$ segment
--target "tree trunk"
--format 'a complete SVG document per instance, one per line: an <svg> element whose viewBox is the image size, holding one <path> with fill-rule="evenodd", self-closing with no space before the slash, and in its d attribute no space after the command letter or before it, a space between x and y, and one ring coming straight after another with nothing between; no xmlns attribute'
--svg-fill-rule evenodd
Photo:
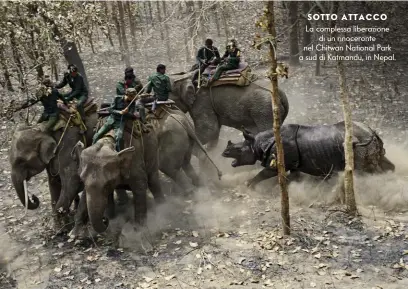
<svg viewBox="0 0 408 289"><path fill-rule="evenodd" d="M137 46L136 39L136 32L135 17L132 12L131 5L131 3L129 2L125 2L126 10L128 14L129 20L129 24L132 40L132 45L135 50Z"/></svg>
<svg viewBox="0 0 408 289"><path fill-rule="evenodd" d="M303 29L303 47L309 47L311 44L312 40L311 36L313 35L309 32L306 32L306 29L310 30L311 25L307 18L304 18L303 20L304 24ZM304 1L302 5L302 10L304 15L306 16L310 9L310 3L306 1ZM303 50L303 53L302 53L304 57L309 56L310 56L310 51L307 50Z"/></svg>
<svg viewBox="0 0 408 289"><path fill-rule="evenodd" d="M17 68L19 82L21 91L25 91L26 86L25 83L25 71L22 63L18 45L16 40L15 38L15 34L14 29L10 27L9 29L10 33L9 35L10 39L11 48L14 62Z"/></svg>
<svg viewBox="0 0 408 289"><path fill-rule="evenodd" d="M14 92L14 90L11 83L10 74L8 70L7 65L6 59L4 55L4 49L3 45L0 45L0 64L2 68L5 81L4 85L7 89L8 91L13 92Z"/></svg>
<svg viewBox="0 0 408 289"><path fill-rule="evenodd" d="M344 117L345 127L345 136L344 140L345 160L344 185L345 203L346 201L347 210L350 215L355 216L358 214L355 198L354 189L354 152L352 142L353 131L353 127L350 104L349 101L349 95L346 80L346 78L343 61L341 60L337 60L337 69L339 77L340 93L341 98ZM340 5L344 8L343 3L333 3L333 11L337 11ZM344 57L344 49L341 53ZM337 43L339 47L342 44ZM337 36L334 33L333 36Z"/></svg>
<svg viewBox="0 0 408 289"><path fill-rule="evenodd" d="M146 27L149 23L150 25L150 19L148 15L149 15L148 12L148 5L146 0L144 3L143 1L143 6L145 18Z"/></svg>
<svg viewBox="0 0 408 289"><path fill-rule="evenodd" d="M58 40L63 51L64 57L68 63L76 65L80 74L83 76L86 87L87 86L89 94L91 94L91 89L89 86L89 84L84 66L76 45L75 42L66 39L66 38L60 31L54 20L48 17L46 13L42 12L40 14L43 19L51 26L51 30L53 35L53 39L60 39ZM37 2L32 2L32 8L35 9L36 13L39 13L38 9Z"/></svg>
<svg viewBox="0 0 408 289"><path fill-rule="evenodd" d="M114 43L113 43L111 35L111 31L109 15L112 15L109 12L109 8L106 1L102 1L107 19L106 28L106 32L105 36L107 37L109 41L111 46L114 47Z"/></svg>
<svg viewBox="0 0 408 289"><path fill-rule="evenodd" d="M195 54L195 52L194 45L196 36L195 29L195 19L194 2L188 1L187 3L186 1L186 6L187 14L191 14L187 17L189 17L188 24L187 22L189 37L190 45L190 54L192 59Z"/></svg>
<svg viewBox="0 0 408 289"><path fill-rule="evenodd" d="M119 22L117 12L118 14L118 10L117 8L118 2L113 2L111 3L112 11L112 18L114 22L116 28L116 32L118 39L120 47L120 51L123 52L123 44L121 35L122 35L120 23ZM122 58L120 59L124 60L124 56L122 52Z"/></svg>
<svg viewBox="0 0 408 289"><path fill-rule="evenodd" d="M58 81L59 80L58 71L57 65L55 59L53 58L52 57L50 61L51 65L51 74L53 74L56 81Z"/></svg>
<svg viewBox="0 0 408 289"><path fill-rule="evenodd" d="M227 8L222 4L224 3L220 3L219 5L221 8L221 17L224 28L224 33L226 38L225 47L228 43L228 39L229 41L230 34L228 26L227 14L225 10L223 10Z"/></svg>
<svg viewBox="0 0 408 289"><path fill-rule="evenodd" d="M123 45L122 53L125 61L126 66L130 66L131 61L130 60L129 48L128 45L126 33L125 18L124 13L123 2L121 1L117 1L119 13L119 19L120 25L121 37Z"/></svg>
<svg viewBox="0 0 408 289"><path fill-rule="evenodd" d="M215 21L217 32L217 36L220 37L221 35L220 23L219 19L218 10L218 5L216 2L213 6L213 14L212 12Z"/></svg>
<svg viewBox="0 0 408 289"><path fill-rule="evenodd" d="M151 24L154 28L154 21L153 17L152 8L151 1L148 1L148 9L151 22Z"/></svg>
<svg viewBox="0 0 408 289"><path fill-rule="evenodd" d="M201 1L197 1L198 7L198 12L199 10L198 17L198 23L199 27L198 28L199 34L202 39L203 43L205 42L206 38L206 32L204 24L204 20L202 16L203 10L202 12L203 6L203 2Z"/></svg>
<svg viewBox="0 0 408 289"><path fill-rule="evenodd" d="M320 51L317 51L316 49L316 61L315 72L315 76L320 76L321 61L320 60ZM318 42L318 35L316 31L316 28L320 26L319 25L320 21L315 21L313 37L314 37L313 42L314 40L314 45L315 47Z"/></svg>
<svg viewBox="0 0 408 289"><path fill-rule="evenodd" d="M161 1L163 6L163 14L166 18L168 16L166 4L166 1Z"/></svg>
<svg viewBox="0 0 408 289"><path fill-rule="evenodd" d="M169 61L171 61L171 50L169 40L169 32L168 27L166 23L164 24L165 30L165 34L163 31L162 14L161 10L160 9L160 2L158 1L156 2L157 8L157 15L160 27L160 32L162 41L165 41L166 46L167 54Z"/></svg>
<svg viewBox="0 0 408 289"><path fill-rule="evenodd" d="M288 2L289 10L290 33L289 35L290 57L290 65L293 66L299 65L299 49L298 42L299 44L298 37L298 2L294 1Z"/></svg>
<svg viewBox="0 0 408 289"><path fill-rule="evenodd" d="M268 32L274 39L269 45L270 47L269 52L271 64L270 73L272 85L272 95L273 121L273 128L277 152L277 161L278 179L281 191L281 211L283 231L283 235L290 235L290 224L289 203L288 188L286 180L286 174L284 158L284 153L280 130L280 104L278 92L278 76L276 75L277 61L276 53L276 35L274 13L274 1L269 1L266 5L266 15L268 22ZM275 47L274 48L272 43L274 43Z"/></svg>

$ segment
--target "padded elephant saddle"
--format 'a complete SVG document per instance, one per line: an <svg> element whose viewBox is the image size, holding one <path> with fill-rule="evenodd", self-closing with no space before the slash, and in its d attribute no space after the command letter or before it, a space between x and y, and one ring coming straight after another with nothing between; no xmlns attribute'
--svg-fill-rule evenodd
<svg viewBox="0 0 408 289"><path fill-rule="evenodd" d="M216 70L216 66L211 65L205 69L201 78L201 86L205 87L212 86L228 85L244 86L248 86L252 81L252 76L251 69L247 62L240 62L239 67L236 69L223 72L218 80L209 85L208 84L209 78L213 76Z"/></svg>
<svg viewBox="0 0 408 289"><path fill-rule="evenodd" d="M54 127L54 132L66 126L69 119L70 119L71 124L77 126L81 127L81 129L86 130L86 127L78 112L72 113L76 107L77 100L74 101L67 105L66 105L60 101L57 102L58 108L60 109L59 120ZM85 116L88 116L97 111L97 105L94 98L88 98L84 106Z"/></svg>

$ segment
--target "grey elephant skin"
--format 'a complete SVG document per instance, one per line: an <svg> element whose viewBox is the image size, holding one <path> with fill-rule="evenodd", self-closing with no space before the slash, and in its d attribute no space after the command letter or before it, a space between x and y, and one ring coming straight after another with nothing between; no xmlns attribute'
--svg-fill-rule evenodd
<svg viewBox="0 0 408 289"><path fill-rule="evenodd" d="M226 85L209 88L201 87L197 94L192 83L190 73L188 75L178 79L172 79L172 92L169 96L183 112L189 112L194 122L196 133L202 143L205 144L209 143L210 148L216 146L219 138L220 130L222 125L238 129L244 126L255 133L270 129L273 119L272 105L271 102L270 81L267 79L258 80L248 86L242 87L231 85ZM279 90L281 124L286 118L289 111L289 104L286 94L281 90Z"/></svg>
<svg viewBox="0 0 408 289"><path fill-rule="evenodd" d="M88 216L94 230L99 233L105 232L109 224L109 220L104 217L105 211L112 200L114 190L118 188L131 190L133 194L135 221L140 224L146 218L147 210L147 187L151 191L156 201L161 202L164 200L159 181L159 163L158 151L159 145L156 133L153 129L148 133L143 133L141 137L135 137L131 139L130 133L125 129L124 136L124 144L130 144L130 147L116 153L114 140L111 136L106 136L97 141L94 145L84 149L83 145L79 144L75 147L74 154L79 157L80 163L79 169L80 177L84 184L84 194L82 194L76 217L75 233L81 229L77 226L82 226Z"/></svg>
<svg viewBox="0 0 408 289"><path fill-rule="evenodd" d="M179 110L166 107L163 108L159 107L154 115L151 111L148 116L155 125L155 130L157 134L159 143L159 169L181 187L184 193L189 194L192 190L187 177L189 177L194 186L199 186L201 181L191 164L191 158L194 145L200 142L194 131L194 124L186 117L184 113ZM104 103L100 107L107 107L109 104ZM199 145L201 149L205 151L205 148Z"/></svg>
<svg viewBox="0 0 408 289"><path fill-rule="evenodd" d="M67 212L73 201L81 189L81 184L78 172L78 163L72 159L71 154L72 149L78 141L83 140L83 135L79 134L80 129L76 126L72 127L68 126L59 145L57 145L63 133L63 129L58 130L51 135L41 131L37 126L25 126L17 128L13 135L9 155L9 159L11 166L11 177L13 185L22 204L25 206L25 201L24 182L45 170L47 171L49 187L51 195L51 200L53 211ZM88 129L85 135L88 144L92 142L93 129L98 121L96 112L86 116L85 123ZM38 198L33 194L32 199L28 199L27 207L31 210L37 209L40 203Z"/></svg>
<svg viewBox="0 0 408 289"><path fill-rule="evenodd" d="M343 171L345 167L344 146L344 136L345 132L344 121L331 125L322 125L310 126L294 124L286 124L281 127L281 133L284 151L284 157L286 170L290 171L290 175L298 176L299 172L315 176L327 178L336 172ZM276 145L273 131L269 130L255 135L244 129L244 142L234 144L230 140L221 156L228 158L233 158L232 167L247 165L253 165L259 160L265 168L246 184L251 187L266 179L277 176L277 169L273 164L276 160ZM377 173L395 170L395 166L386 158L382 140L370 127L358 122L353 122L353 134L354 164L357 171L369 173Z"/></svg>

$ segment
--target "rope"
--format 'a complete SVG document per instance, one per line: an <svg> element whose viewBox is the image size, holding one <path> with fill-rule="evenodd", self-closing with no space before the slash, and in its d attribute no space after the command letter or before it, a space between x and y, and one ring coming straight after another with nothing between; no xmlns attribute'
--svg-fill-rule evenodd
<svg viewBox="0 0 408 289"><path fill-rule="evenodd" d="M132 123L132 125L131 136L129 144L129 148L131 146L133 137L134 124L134 120Z"/></svg>
<svg viewBox="0 0 408 289"><path fill-rule="evenodd" d="M126 108L127 109L129 109L130 105L137 99L137 95L138 97L150 83L150 80L137 94L132 100Z"/></svg>
<svg viewBox="0 0 408 289"><path fill-rule="evenodd" d="M71 114L67 122L63 132L60 138L54 151L54 153L59 146L65 134L69 124L70 124L71 118L74 116Z"/></svg>
<svg viewBox="0 0 408 289"><path fill-rule="evenodd" d="M197 136L195 136L194 140L198 143L201 150L202 150L213 165L217 171L217 173L220 181L221 179L222 173L212 160L205 149L199 140ZM168 115L178 122L185 130L188 134L188 129L186 128L182 122L181 122L176 118L169 112L163 107L162 108L163 110L168 113ZM190 126L190 122L184 113L183 115L189 124ZM191 129L191 126L190 127Z"/></svg>

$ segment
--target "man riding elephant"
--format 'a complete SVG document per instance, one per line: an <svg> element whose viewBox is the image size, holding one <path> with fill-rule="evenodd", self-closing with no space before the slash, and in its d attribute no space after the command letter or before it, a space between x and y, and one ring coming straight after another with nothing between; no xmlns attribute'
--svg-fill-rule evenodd
<svg viewBox="0 0 408 289"><path fill-rule="evenodd" d="M218 50L217 47L213 46L213 42L212 39L206 39L205 44L206 45L202 47L198 50L196 58L199 69L195 73L192 80L195 85L197 85L196 81L200 73L201 76L202 75L206 68L211 64L217 65L220 61L220 55Z"/></svg>
<svg viewBox="0 0 408 289"><path fill-rule="evenodd" d="M110 115L103 126L99 130L93 137L93 145L104 135L112 129L115 129L116 148L118 152L123 148L123 134L125 126L127 120L136 118L135 114L136 104L133 100L137 93L135 88L127 88L125 96L117 96L114 100L109 108Z"/></svg>
<svg viewBox="0 0 408 289"><path fill-rule="evenodd" d="M116 90L116 94L120 96L121 96L125 95L126 91L126 89L131 88L135 88L138 94L143 87L143 86L140 80L135 76L134 71L132 67L127 67L125 70L125 75L124 80L122 80L117 83Z"/></svg>
<svg viewBox="0 0 408 289"><path fill-rule="evenodd" d="M81 74L78 72L78 68L73 64L68 64L68 72L64 74L64 78L60 83L55 86L55 88L60 89L64 87L68 84L72 88L71 92L64 95L63 96L66 101L71 101L74 99L78 100L76 107L83 121L85 116L84 106L88 98L88 89Z"/></svg>
<svg viewBox="0 0 408 289"><path fill-rule="evenodd" d="M229 70L237 69L239 67L241 52L239 48L237 48L237 45L236 40L233 39L228 45L226 50L222 58L220 59L225 62L224 63L218 66L213 76L210 80L209 83L211 83L219 79L222 73L223 72Z"/></svg>
<svg viewBox="0 0 408 289"><path fill-rule="evenodd" d="M51 79L46 75L37 90L34 98L30 99L23 107L24 108L37 102L41 102L43 106L43 112L37 122L37 123L41 123L46 121L47 123L45 127L45 131L51 132L58 121L60 112L57 103L58 99L62 100L66 105L67 103L63 97L53 85Z"/></svg>
<svg viewBox="0 0 408 289"><path fill-rule="evenodd" d="M155 94L151 97L146 97L146 94L141 95L141 99L138 103L143 106L147 103L154 102L152 107L152 111L154 111L156 107L156 101L167 101L169 97L169 94L172 90L170 79L166 74L166 66L162 64L159 64L156 69L156 73L152 75L148 78L148 84L146 89L146 93L150 94L153 88Z"/></svg>

